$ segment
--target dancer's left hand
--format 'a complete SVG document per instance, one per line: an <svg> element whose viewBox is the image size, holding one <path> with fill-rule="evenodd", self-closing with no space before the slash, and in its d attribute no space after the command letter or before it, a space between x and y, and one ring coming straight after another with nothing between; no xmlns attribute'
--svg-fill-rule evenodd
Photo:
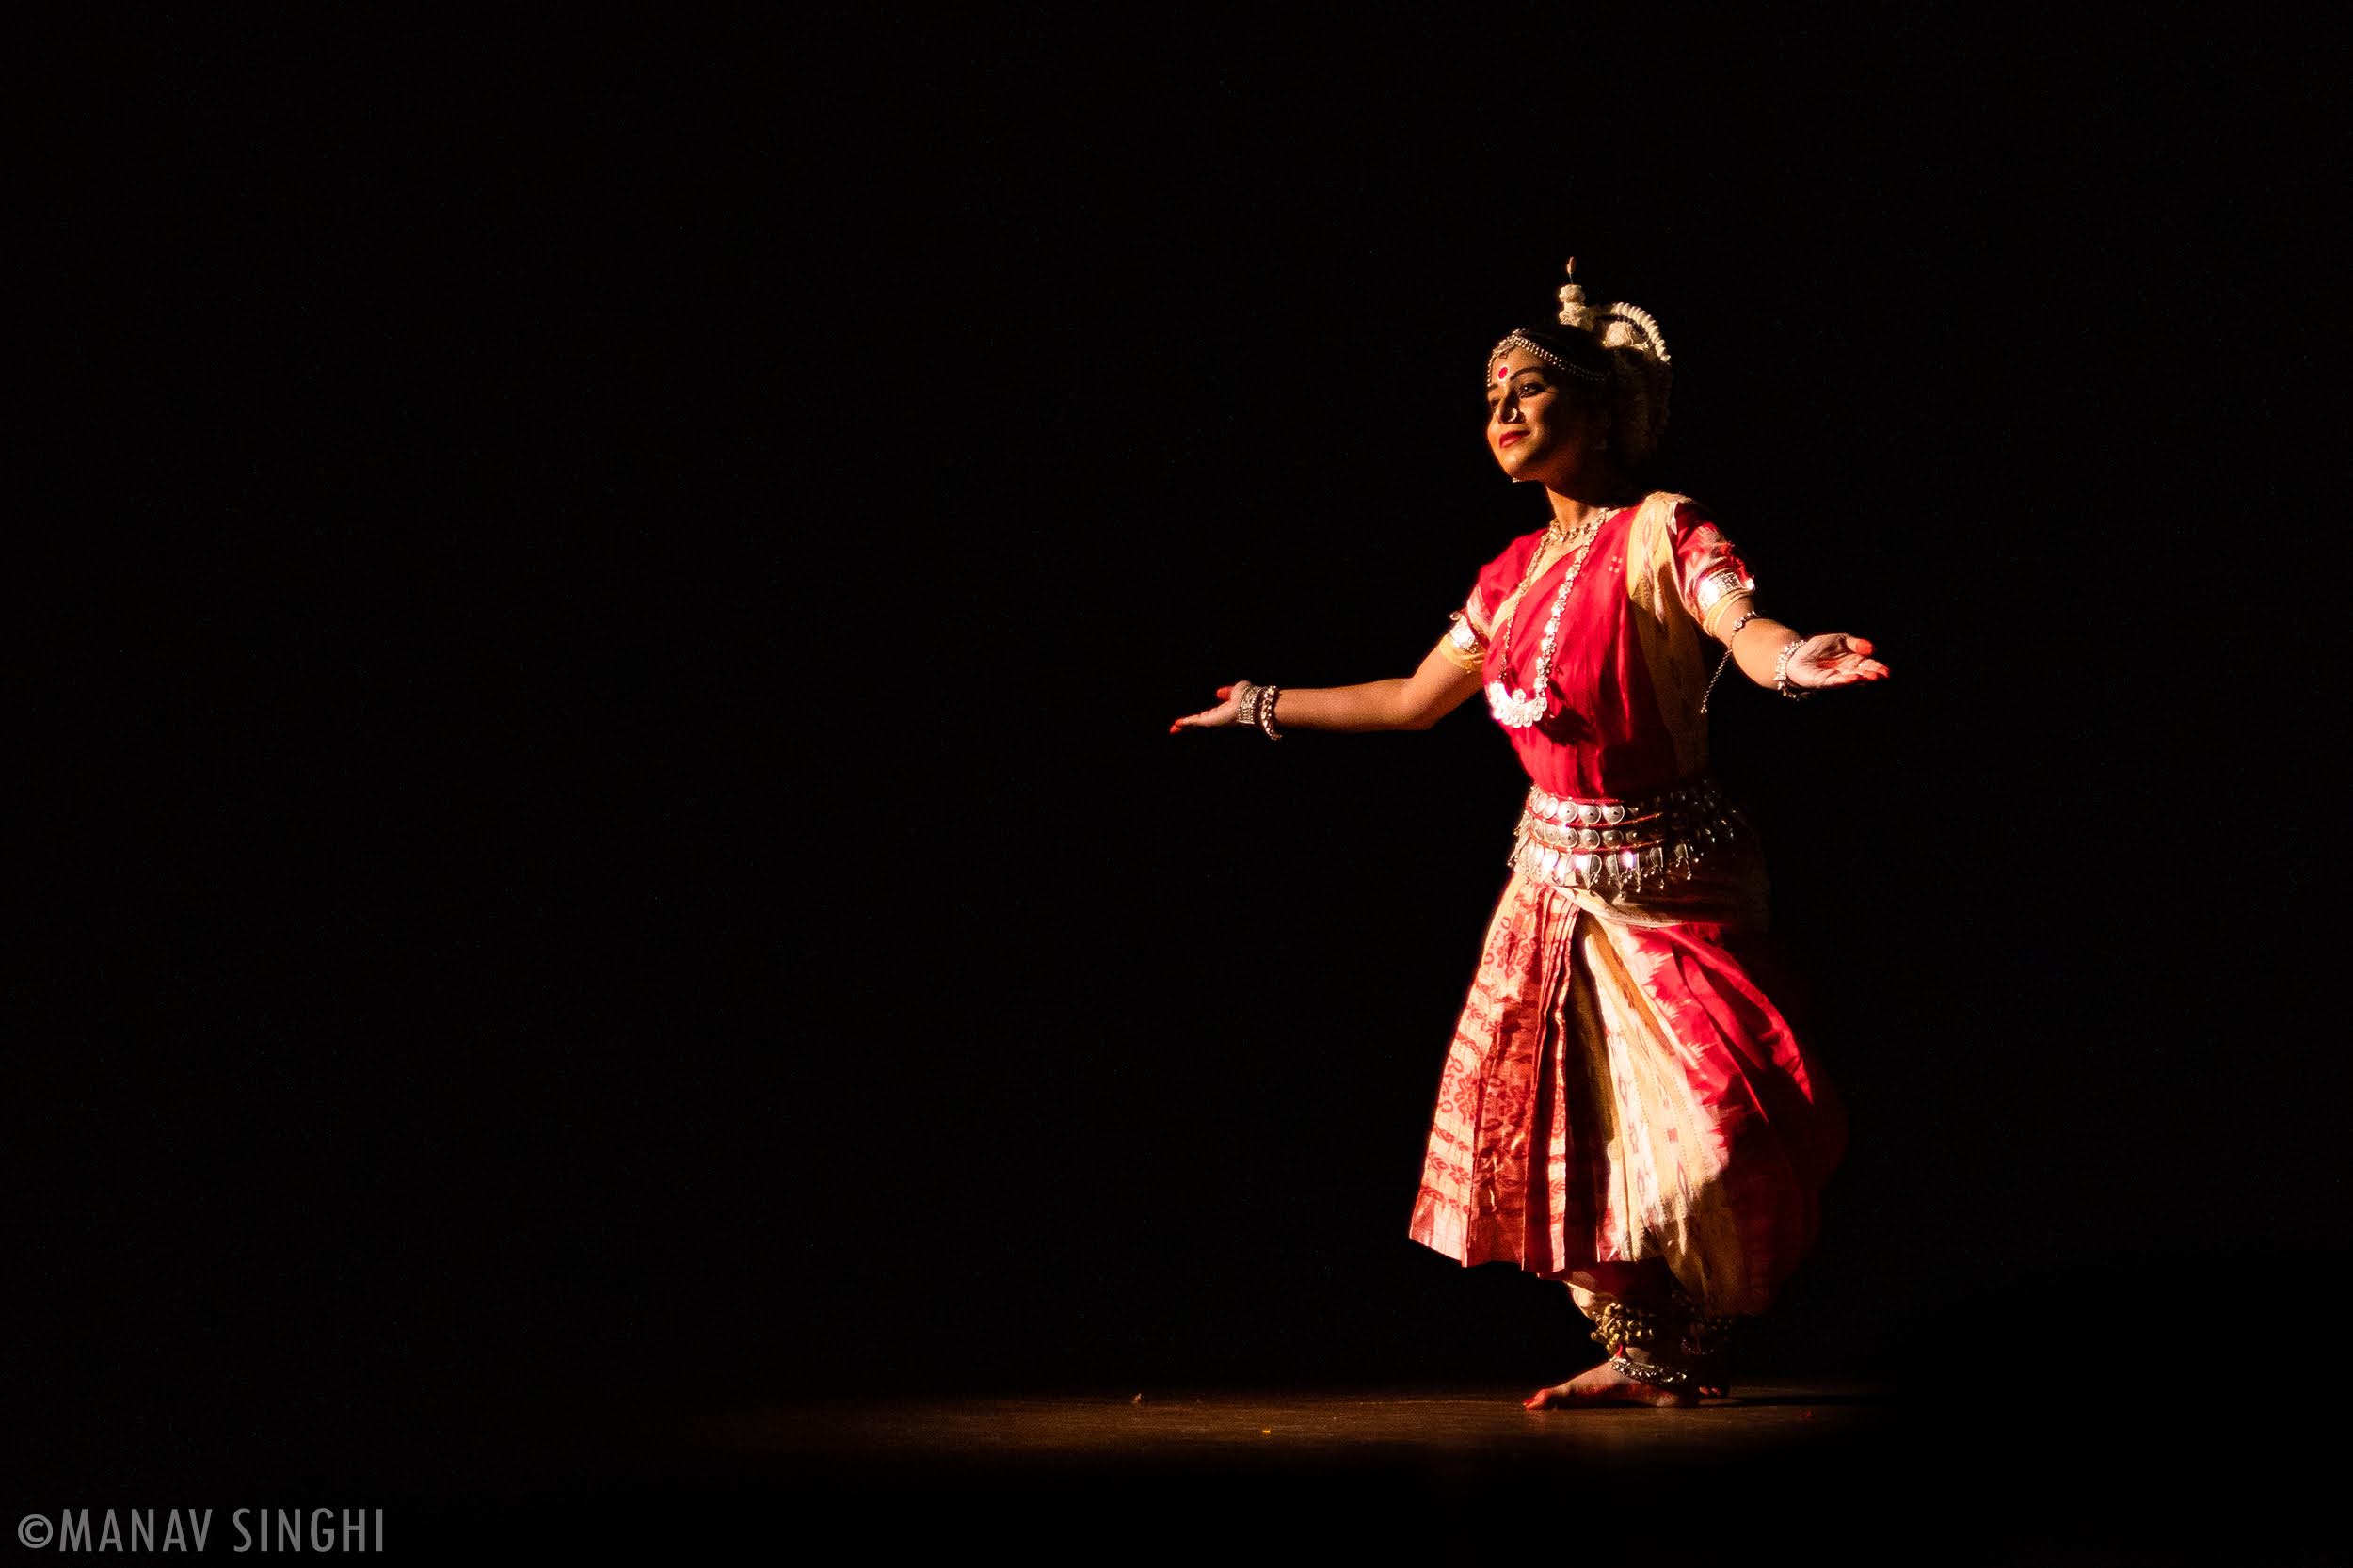
<svg viewBox="0 0 2353 1568"><path fill-rule="evenodd" d="M1841 632L1824 632L1804 639L1789 659L1785 672L1791 685L1811 690L1884 680L1891 674L1887 665L1872 656L1874 645L1866 639Z"/></svg>

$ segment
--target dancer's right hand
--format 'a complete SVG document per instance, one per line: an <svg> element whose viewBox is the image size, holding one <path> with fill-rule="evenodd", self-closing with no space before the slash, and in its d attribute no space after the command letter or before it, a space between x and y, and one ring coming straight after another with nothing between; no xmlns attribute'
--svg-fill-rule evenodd
<svg viewBox="0 0 2353 1568"><path fill-rule="evenodd" d="M1217 688L1216 695L1221 700L1217 706L1178 719L1172 723L1169 732L1175 734L1185 728L1215 728L1234 725L1239 718L1239 705L1233 695L1239 683Z"/></svg>

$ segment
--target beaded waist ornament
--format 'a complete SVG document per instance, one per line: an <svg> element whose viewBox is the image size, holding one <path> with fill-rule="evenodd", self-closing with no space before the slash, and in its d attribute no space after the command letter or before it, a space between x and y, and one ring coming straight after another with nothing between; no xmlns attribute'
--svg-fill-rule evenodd
<svg viewBox="0 0 2353 1568"><path fill-rule="evenodd" d="M1747 822L1709 779L1697 778L1657 793L1627 801L1589 801L1554 795L1532 786L1521 814L1508 863L1533 878L1560 887L1614 892L1688 879L1711 851L1733 844L1752 833Z"/></svg>

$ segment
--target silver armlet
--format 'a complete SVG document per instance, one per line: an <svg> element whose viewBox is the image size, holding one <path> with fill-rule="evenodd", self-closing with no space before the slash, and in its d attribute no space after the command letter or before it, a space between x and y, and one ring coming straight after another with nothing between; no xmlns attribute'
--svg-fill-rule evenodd
<svg viewBox="0 0 2353 1568"><path fill-rule="evenodd" d="M1754 591L1754 582L1737 569L1728 566L1711 570L1698 584L1694 596L1700 619L1704 620L1720 602L1732 595Z"/></svg>

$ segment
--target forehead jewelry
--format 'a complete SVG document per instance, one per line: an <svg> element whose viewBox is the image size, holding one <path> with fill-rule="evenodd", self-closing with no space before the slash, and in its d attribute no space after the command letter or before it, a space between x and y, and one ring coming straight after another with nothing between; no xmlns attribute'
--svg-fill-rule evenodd
<svg viewBox="0 0 2353 1568"><path fill-rule="evenodd" d="M1522 350L1573 378L1591 384L1600 384L1609 379L1607 372L1571 364L1551 350L1523 336L1515 330L1498 342L1491 353L1490 363L1494 368L1495 379L1499 382L1508 378L1510 371L1496 362L1513 349Z"/></svg>

